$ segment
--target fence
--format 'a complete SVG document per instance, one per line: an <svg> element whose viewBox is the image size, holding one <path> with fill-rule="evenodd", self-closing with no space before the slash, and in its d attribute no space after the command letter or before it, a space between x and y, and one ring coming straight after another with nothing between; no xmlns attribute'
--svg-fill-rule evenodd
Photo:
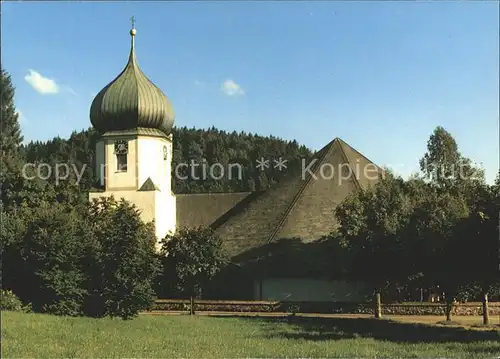
<svg viewBox="0 0 500 359"><path fill-rule="evenodd" d="M213 312L267 313L310 313L333 314L373 314L373 303L333 302L297 302L275 301L233 301L211 300L195 300L193 306L194 311ZM445 305L442 303L397 303L395 304L382 304L382 313L392 315L445 315ZM189 312L191 308L190 299L157 299L151 311L158 312ZM478 302L473 302L469 303L460 303L455 305L451 314L469 316L482 315L482 303ZM489 315L500 315L500 302L491 302L489 305Z"/></svg>

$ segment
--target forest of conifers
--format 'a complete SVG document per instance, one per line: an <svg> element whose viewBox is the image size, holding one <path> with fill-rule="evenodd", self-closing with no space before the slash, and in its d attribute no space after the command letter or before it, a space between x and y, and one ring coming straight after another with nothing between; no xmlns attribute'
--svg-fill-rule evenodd
<svg viewBox="0 0 500 359"><path fill-rule="evenodd" d="M173 193L230 192L264 190L277 181L284 172L274 168L271 160L271 165L263 171L256 167L258 159L262 158L268 159L281 157L287 161L287 174L293 173L300 168L301 159L310 157L312 153L309 149L295 141L287 141L273 136L267 137L241 132L227 132L213 128L208 129L182 128L174 128L173 135L173 169L180 163L189 163L193 160L197 165L206 162L208 166L215 163L220 163L225 169L230 164L240 164L242 168L242 179L234 177L230 179L226 176L219 180L210 178L198 179L190 176L186 179L179 179L172 170ZM86 167L84 175L79 185L81 190L86 190L96 185L94 164L95 144L99 134L90 128L79 132L73 132L68 139L57 137L47 141L34 141L22 146L22 153L27 163L64 163L73 164L79 169Z"/></svg>

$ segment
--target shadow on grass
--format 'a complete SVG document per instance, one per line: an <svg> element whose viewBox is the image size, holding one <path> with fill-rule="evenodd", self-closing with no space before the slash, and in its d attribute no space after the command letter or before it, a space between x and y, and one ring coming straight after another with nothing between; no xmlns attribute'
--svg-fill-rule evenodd
<svg viewBox="0 0 500 359"><path fill-rule="evenodd" d="M415 323L402 323L384 319L356 318L313 318L309 317L281 318L251 317L246 317L241 320L257 321L264 325L265 337L270 338L279 338L298 339L315 341L357 338L370 338L399 343L442 343L447 342L470 343L488 341L500 343L500 330L479 331L461 328L439 327ZM273 324L285 323L293 327L288 330L281 325L271 325Z"/></svg>

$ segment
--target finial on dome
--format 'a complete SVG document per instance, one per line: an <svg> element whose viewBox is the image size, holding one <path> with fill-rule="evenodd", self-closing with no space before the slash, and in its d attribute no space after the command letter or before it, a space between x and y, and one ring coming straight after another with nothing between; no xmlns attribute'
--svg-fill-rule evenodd
<svg viewBox="0 0 500 359"><path fill-rule="evenodd" d="M161 90L146 77L137 64L134 46L134 41L136 33L135 26L135 16L131 17L132 26L130 31L131 39L131 47L128 62L120 74L110 83L101 90L93 100L90 111L91 124L102 134L107 132L131 130L141 128L147 128L157 130L166 135L171 134L175 118L173 108L169 100Z"/></svg>
<svg viewBox="0 0 500 359"><path fill-rule="evenodd" d="M133 16L131 17L132 27L130 31L130 34L132 37L136 35L135 22L135 16Z"/></svg>

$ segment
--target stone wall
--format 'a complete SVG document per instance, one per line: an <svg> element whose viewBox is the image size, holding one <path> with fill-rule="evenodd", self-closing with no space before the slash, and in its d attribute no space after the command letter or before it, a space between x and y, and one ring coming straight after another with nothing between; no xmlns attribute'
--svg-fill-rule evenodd
<svg viewBox="0 0 500 359"><path fill-rule="evenodd" d="M313 302L247 301L225 301L195 300L195 311L234 312L246 312L281 313L285 312L333 314L373 314L373 304L367 303ZM388 304L382 305L382 312L386 315L430 315L443 316L445 312L445 308L443 304L424 303L404 303L402 304ZM152 311L184 311L189 309L189 299L161 299L156 301ZM465 304L459 304L454 307L452 314L463 316L477 316L482 315L482 303L467 303ZM496 316L500 315L500 302L491 302L489 308L489 312L490 316Z"/></svg>

